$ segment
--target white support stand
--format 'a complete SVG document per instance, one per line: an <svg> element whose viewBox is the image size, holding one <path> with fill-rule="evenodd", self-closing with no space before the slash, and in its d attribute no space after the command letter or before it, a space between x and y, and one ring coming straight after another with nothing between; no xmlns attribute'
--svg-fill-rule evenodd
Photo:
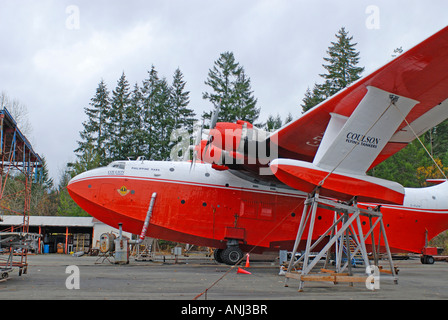
<svg viewBox="0 0 448 320"><path fill-rule="evenodd" d="M304 281L331 281L335 283L342 282L365 282L370 275L366 268L371 265L366 248L365 241L370 235L374 260L372 264L378 268L378 253L375 248L374 230L379 228L378 246L379 251L382 239L391 271L383 271L391 274L395 284L398 282L389 247L384 226L380 207L364 209L358 207L355 200L348 204L320 198L318 189L315 194L309 196L305 203L293 250L286 274L285 286L287 286L288 278L300 279L299 291L303 291ZM313 243L313 232L316 221L316 213L318 208L328 209L321 212L327 214L330 210L334 212L333 224ZM360 251L366 271L362 277L354 276L351 267L352 256L357 255ZM308 235L306 239L306 250L297 261L295 258L306 227L308 227ZM335 246L335 271L327 269L329 258L329 254L333 246ZM370 228L366 235L363 234L360 216L368 217ZM318 262L326 256L325 265L319 274L310 274ZM326 245L315 255L314 249L323 239L328 239ZM343 265L343 242L345 242L346 261ZM301 269L296 268L302 262ZM293 273L293 269L299 271ZM314 257L310 257L312 252ZM348 272L344 273L347 268Z"/></svg>

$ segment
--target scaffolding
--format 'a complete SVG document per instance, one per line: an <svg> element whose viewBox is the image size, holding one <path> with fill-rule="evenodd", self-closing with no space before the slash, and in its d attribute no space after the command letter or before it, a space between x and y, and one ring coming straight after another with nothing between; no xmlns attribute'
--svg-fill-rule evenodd
<svg viewBox="0 0 448 320"><path fill-rule="evenodd" d="M23 217L23 223L5 230L0 230L0 244L1 248L0 257L0 264L1 278L5 278L13 268L19 268L19 275L27 272L27 257L30 246L35 241L36 236L29 233L29 217L31 205L31 188L33 181L39 181L42 164L42 160L38 154L34 151L29 141L20 130L17 123L9 111L5 108L0 109L0 220L3 220L3 215L18 215ZM14 181L14 188L7 188L7 183Z"/></svg>
<svg viewBox="0 0 448 320"><path fill-rule="evenodd" d="M305 203L296 239L286 274L285 286L288 286L288 279L292 278L299 280L299 291L303 291L304 283L308 281L328 281L336 283L345 282L352 284L356 282L361 282L369 286L378 279L379 272L388 273L396 285L398 282L397 273L393 263L381 212L380 207L363 209L357 206L356 197L348 203L327 199L319 198L319 187L316 192L309 196ZM322 208L328 214L334 213L333 224L313 243L313 234L317 208ZM308 233L305 252L297 260L299 245L307 227ZM383 269L379 264L380 247L385 249L386 259L389 264L390 270ZM365 266L365 271L360 275L355 275L353 269L355 258ZM360 216L366 217L369 222L369 230L364 234ZM324 266L318 273L312 271L323 258L325 258ZM366 245L366 240L370 238L371 242L372 255L369 256ZM329 264L330 256L334 252L334 270L330 269ZM316 250L322 243L326 243L321 250Z"/></svg>

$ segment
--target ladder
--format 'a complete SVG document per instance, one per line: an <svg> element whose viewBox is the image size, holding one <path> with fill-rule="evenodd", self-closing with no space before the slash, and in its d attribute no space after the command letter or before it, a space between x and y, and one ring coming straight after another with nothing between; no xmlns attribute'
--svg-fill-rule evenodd
<svg viewBox="0 0 448 320"><path fill-rule="evenodd" d="M343 262L346 262L348 258L346 257L350 256L351 266L356 267L359 265L364 265L364 262L362 254L357 249L356 251L357 245L354 239L350 236L348 237L349 241L349 246L348 248L350 252L350 255L347 255L347 240L345 235L342 235L339 240L339 244L342 248L342 254L341 258ZM336 253L336 257L335 262L338 258L338 253Z"/></svg>

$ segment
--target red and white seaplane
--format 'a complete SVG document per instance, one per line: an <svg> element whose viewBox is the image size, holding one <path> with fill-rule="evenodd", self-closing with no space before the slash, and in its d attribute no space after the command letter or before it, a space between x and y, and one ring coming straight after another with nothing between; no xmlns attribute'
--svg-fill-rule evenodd
<svg viewBox="0 0 448 320"><path fill-rule="evenodd" d="M121 223L123 230L144 236L216 248L215 257L218 261L232 264L241 259L244 251L291 250L295 242L306 198L319 188L319 196L340 201L350 201L355 198L358 206L365 208L381 208L389 246L392 251L421 253L427 241L448 228L448 182L425 188L405 188L397 183L368 176L366 172L403 148L418 136L448 118L448 26L376 71L358 81L275 132L264 132L243 121L235 123L216 123L216 112L207 139L198 142L192 162L147 161L139 159L135 161L116 161L107 166L82 173L71 180L67 188L74 201L88 213L107 224L116 227ZM318 208L311 237L317 240L332 224L335 218L330 209ZM309 237L309 231L301 233L303 239Z"/></svg>

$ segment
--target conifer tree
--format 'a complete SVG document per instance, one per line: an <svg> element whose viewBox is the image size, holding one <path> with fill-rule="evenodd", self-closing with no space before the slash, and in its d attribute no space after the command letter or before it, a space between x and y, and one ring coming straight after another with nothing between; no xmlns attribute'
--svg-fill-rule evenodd
<svg viewBox="0 0 448 320"><path fill-rule="evenodd" d="M101 80L96 90L95 96L91 99L90 106L84 109L88 119L82 123L84 128L80 133L81 141L78 141L78 148L74 151L80 159L86 151L91 149L95 150L101 160L99 164L102 165L106 165L106 151L105 147L106 133L106 121L108 117L108 113L110 108L110 101L109 92L106 85L103 80Z"/></svg>
<svg viewBox="0 0 448 320"><path fill-rule="evenodd" d="M174 127L174 112L170 105L170 98L171 90L165 78L158 80L156 88L156 95L155 93L156 102L154 112L154 129L153 134L156 138L154 144L154 148L152 156L152 159L157 160L168 160L170 152L169 148L170 140L170 135Z"/></svg>
<svg viewBox="0 0 448 320"><path fill-rule="evenodd" d="M133 123L133 115L127 111L131 104L129 87L130 87L124 72L123 73L119 80L115 89L112 93L111 107L108 114L108 118L106 122L107 134L107 138L105 146L108 154L108 163L115 160L126 159L130 151L127 145L126 145L130 138L129 129L130 123Z"/></svg>
<svg viewBox="0 0 448 320"><path fill-rule="evenodd" d="M336 35L337 41L335 42L331 42L332 46L329 47L327 52L328 56L323 59L329 64L322 64L328 73L320 74L320 76L325 80L323 84L315 84L313 90L308 89L303 100L302 109L304 113L321 102L327 99L360 78L364 68L356 66L359 62L359 53L355 49L356 43L352 43L353 37L350 37L343 26Z"/></svg>
<svg viewBox="0 0 448 320"><path fill-rule="evenodd" d="M142 114L142 93L140 88L136 82L130 96L130 104L126 112L126 117L133 120L129 122L129 126L128 130L129 134L123 142L125 145L124 149L128 150L128 158L135 159L140 156L144 155L144 134L142 129L143 125Z"/></svg>
<svg viewBox="0 0 448 320"><path fill-rule="evenodd" d="M282 124L282 122L281 118L279 114L278 113L276 117L272 116L274 115L269 115L264 128L267 131L274 131L277 129L281 128Z"/></svg>
<svg viewBox="0 0 448 320"><path fill-rule="evenodd" d="M171 87L170 105L173 110L174 120L174 126L176 129L184 127L191 133L193 129L193 123L195 119L195 114L192 109L188 108L189 102L189 91L185 91L185 87L186 83L183 79L183 75L179 68L175 70Z"/></svg>
<svg viewBox="0 0 448 320"><path fill-rule="evenodd" d="M39 185L47 192L51 190L54 186L54 179L49 176L49 172L46 159L44 156L41 156L42 162L42 166L39 173L38 177L38 181L34 181Z"/></svg>
<svg viewBox="0 0 448 320"><path fill-rule="evenodd" d="M139 136L140 150L147 159L153 159L153 155L155 151L156 137L153 133L155 132L155 121L156 117L155 112L157 105L157 93L159 85L159 79L158 72L156 71L154 66L152 66L150 71L148 71L148 78L144 80L141 89L141 101L140 116L142 121Z"/></svg>
<svg viewBox="0 0 448 320"><path fill-rule="evenodd" d="M217 121L230 122L235 122L238 120L244 120L253 123L258 119L260 109L256 107L257 99L254 98L253 93L251 89L250 78L245 75L244 68L236 62L233 52L223 52L220 56L214 63L213 69L209 69L208 77L205 84L211 87L212 92L203 92L203 99L206 99L217 105L221 100L221 110ZM211 113L204 114L205 118L210 117Z"/></svg>
<svg viewBox="0 0 448 320"><path fill-rule="evenodd" d="M287 117L286 117L284 123L278 113L276 117L272 116L274 115L269 115L267 120L265 124L262 127L267 131L274 131L280 128L293 120L292 114L290 113L288 113Z"/></svg>
<svg viewBox="0 0 448 320"><path fill-rule="evenodd" d="M286 124L292 121L293 121L293 117L291 113L289 112L285 120L284 124Z"/></svg>
<svg viewBox="0 0 448 320"><path fill-rule="evenodd" d="M327 74L321 74L320 76L327 80L324 85L324 89L329 96L333 95L353 82L359 79L361 74L365 69L362 67L357 67L359 60L359 52L356 52L355 47L358 43L351 43L353 36L349 37L347 32L343 26L336 35L337 42L332 42L332 46L328 49L327 54L330 55L323 60L329 63L322 66L327 70Z"/></svg>
<svg viewBox="0 0 448 320"><path fill-rule="evenodd" d="M301 105L303 113L304 112L305 112L317 105L326 99L326 97L323 93L322 86L323 85L315 84L313 90L311 91L309 87L307 90L304 99L302 100L303 104Z"/></svg>

